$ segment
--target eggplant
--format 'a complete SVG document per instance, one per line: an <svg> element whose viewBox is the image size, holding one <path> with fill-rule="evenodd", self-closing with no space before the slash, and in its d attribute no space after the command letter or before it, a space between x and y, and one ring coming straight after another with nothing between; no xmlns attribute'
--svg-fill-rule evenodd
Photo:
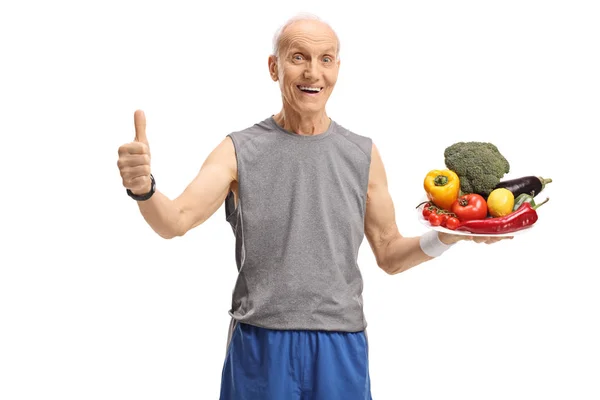
<svg viewBox="0 0 600 400"><path fill-rule="evenodd" d="M533 176L527 176L523 177L499 182L494 188L505 188L511 191L515 198L522 194L526 194L530 195L534 197L542 191L548 183L552 182L552 179L546 179L541 177Z"/></svg>

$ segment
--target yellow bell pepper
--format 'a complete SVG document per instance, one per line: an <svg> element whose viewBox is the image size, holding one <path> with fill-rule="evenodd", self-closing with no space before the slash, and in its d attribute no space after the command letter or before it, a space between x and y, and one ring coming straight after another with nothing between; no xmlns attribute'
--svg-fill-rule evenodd
<svg viewBox="0 0 600 400"><path fill-rule="evenodd" d="M428 200L430 201L438 207L446 210L450 210L453 203L458 199L460 191L460 181L458 176L454 171L447 169L442 170L431 170L426 176L424 180L424 188L426 192Z"/></svg>

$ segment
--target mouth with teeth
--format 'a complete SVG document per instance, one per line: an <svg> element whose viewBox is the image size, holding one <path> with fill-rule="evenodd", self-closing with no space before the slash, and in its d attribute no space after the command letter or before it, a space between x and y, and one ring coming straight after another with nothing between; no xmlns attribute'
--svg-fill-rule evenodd
<svg viewBox="0 0 600 400"><path fill-rule="evenodd" d="M297 88L304 93L306 93L310 95L315 95L319 93L320 93L323 88L324 87L317 87L309 86L297 85Z"/></svg>

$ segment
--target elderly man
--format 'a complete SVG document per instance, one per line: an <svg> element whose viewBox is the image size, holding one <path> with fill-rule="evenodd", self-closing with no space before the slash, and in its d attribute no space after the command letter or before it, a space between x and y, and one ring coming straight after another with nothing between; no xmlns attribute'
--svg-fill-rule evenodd
<svg viewBox="0 0 600 400"><path fill-rule="evenodd" d="M222 376L221 400L268 399L362 400L371 398L365 317L363 313L362 280L357 260L360 243L365 235L379 267L389 274L396 274L440 255L459 240L472 238L431 231L420 237L402 237L396 225L393 202L388 192L385 169L376 146L369 137L358 135L336 123L326 113L326 104L335 86L340 65L338 37L329 25L315 18L295 18L286 23L276 36L274 52L268 59L269 74L281 89L282 107L279 112L246 129L228 134L206 159L198 174L180 196L173 200L156 190L151 170L144 114L138 110L135 115L136 141L120 147L118 165L128 194L136 200L147 223L164 239L180 236L207 220L224 202L226 215L235 235L238 278L234 289L230 313L232 320ZM494 238L476 238L489 244Z"/></svg>

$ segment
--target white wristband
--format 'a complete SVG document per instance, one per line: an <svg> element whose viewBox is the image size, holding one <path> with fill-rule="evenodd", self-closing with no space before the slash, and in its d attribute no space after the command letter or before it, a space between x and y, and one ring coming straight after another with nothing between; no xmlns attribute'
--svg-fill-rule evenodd
<svg viewBox="0 0 600 400"><path fill-rule="evenodd" d="M430 231L422 235L419 242L421 248L424 253L431 257L438 257L451 247L453 245L448 245L444 243L439 239L438 232L431 229Z"/></svg>

